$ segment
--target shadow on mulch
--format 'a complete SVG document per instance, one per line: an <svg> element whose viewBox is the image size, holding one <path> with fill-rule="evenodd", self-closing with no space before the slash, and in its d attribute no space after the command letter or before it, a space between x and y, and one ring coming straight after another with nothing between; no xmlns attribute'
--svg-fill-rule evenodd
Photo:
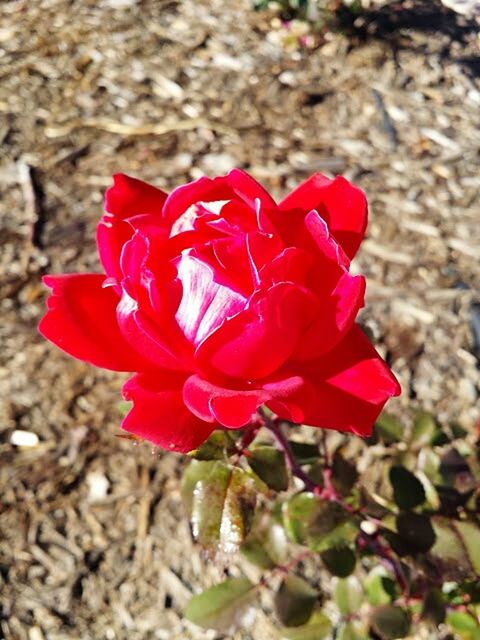
<svg viewBox="0 0 480 640"><path fill-rule="evenodd" d="M405 40L406 31L417 32L428 34L442 34L448 37L442 52L442 58L451 59L460 64L471 77L480 77L480 55L473 54L462 57L453 57L451 49L453 43L467 45L479 30L479 22L475 19L462 16L448 9L439 2L432 0L420 0L413 2L406 0L367 11L362 14L360 19L347 10L339 16L341 24L350 36L364 42L374 39L390 43L394 49L414 48L419 54L427 52L427 44L414 42Z"/></svg>

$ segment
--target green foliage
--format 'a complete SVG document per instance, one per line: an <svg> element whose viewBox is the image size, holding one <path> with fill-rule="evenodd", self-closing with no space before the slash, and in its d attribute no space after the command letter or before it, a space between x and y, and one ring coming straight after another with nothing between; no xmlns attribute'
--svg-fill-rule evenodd
<svg viewBox="0 0 480 640"><path fill-rule="evenodd" d="M229 633L231 629L241 625L247 617L247 613L252 607L252 603L256 596L256 587L247 578L231 578L210 588L191 598L184 612L186 618L197 625L207 629L214 629L220 632Z"/></svg>
<svg viewBox="0 0 480 640"><path fill-rule="evenodd" d="M342 546L344 547L334 547L326 550L321 553L321 557L324 564L331 574L343 578L347 577L354 571L356 563L356 556L351 547Z"/></svg>
<svg viewBox="0 0 480 640"><path fill-rule="evenodd" d="M286 640L325 640L331 638L332 624L328 617L322 611L315 611L306 624L295 627L284 628L280 630L280 637Z"/></svg>
<svg viewBox="0 0 480 640"><path fill-rule="evenodd" d="M425 489L422 484L415 475L402 466L395 465L390 468L389 475L390 481L393 489L394 499L400 509L411 509L420 505L425 501L426 497Z"/></svg>
<svg viewBox="0 0 480 640"><path fill-rule="evenodd" d="M379 637L383 640L395 640L399 638L403 638L409 634L410 626L410 621L409 616L406 610L400 607L392 605L384 605L376 608L372 611L370 621L372 628Z"/></svg>
<svg viewBox="0 0 480 640"><path fill-rule="evenodd" d="M303 579L295 575L289 575L283 579L277 592L274 598L275 611L277 616L281 623L287 627L296 627L306 624L312 615L315 604L319 597L319 593L314 589Z"/></svg>
<svg viewBox="0 0 480 640"><path fill-rule="evenodd" d="M231 553L236 551L249 532L257 497L254 480L240 468L216 461L194 461L189 466L183 480L182 491L190 516L193 536L200 545L209 550Z"/></svg>
<svg viewBox="0 0 480 640"><path fill-rule="evenodd" d="M442 624L462 640L480 640L480 522L479 505L480 468L479 445L458 426L441 426L430 413L416 412L409 423L387 414L380 417L368 442L339 435L328 436L321 446L288 440L277 431L274 439L267 440L268 430L262 430L260 444L256 432L217 432L195 452L183 478L182 491L194 539L212 555L219 552L223 563L227 554L240 550L243 562L250 564L249 579L235 577L192 598L185 615L195 624L227 634L252 620L252 609L260 603L259 590L268 590L278 623L278 636L287 640L366 640L372 637L382 640L392 640L412 635L411 621L431 635ZM357 462L367 460L360 474Z"/></svg>
<svg viewBox="0 0 480 640"><path fill-rule="evenodd" d="M269 446L256 446L251 448L249 455L247 459L249 465L259 478L271 489L277 491L284 491L288 488L289 482L289 477L283 453L275 447Z"/></svg>

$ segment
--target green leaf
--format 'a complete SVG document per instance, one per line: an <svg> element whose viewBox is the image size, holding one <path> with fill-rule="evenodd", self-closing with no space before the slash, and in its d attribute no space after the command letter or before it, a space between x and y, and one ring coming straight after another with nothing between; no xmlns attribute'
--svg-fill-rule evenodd
<svg viewBox="0 0 480 640"><path fill-rule="evenodd" d="M338 547L347 546L353 542L358 534L358 527L351 514L344 509L341 505L331 502L319 501L317 509L308 525L308 530L307 543L310 549L320 553L332 547Z"/></svg>
<svg viewBox="0 0 480 640"><path fill-rule="evenodd" d="M220 584L214 586L191 598L184 612L185 617L193 623L206 629L213 629L222 633L229 633L247 620L250 622L253 601L257 599L256 587L247 578L230 578Z"/></svg>
<svg viewBox="0 0 480 640"><path fill-rule="evenodd" d="M227 490L223 507L222 515L219 534L219 549L225 553L232 553L236 552L241 544L246 538L250 530L252 522L256 504L257 493L254 481L244 470L234 467L231 471L229 484Z"/></svg>
<svg viewBox="0 0 480 640"><path fill-rule="evenodd" d="M262 569L268 570L273 568L277 565L275 563L269 554L262 541L254 538L252 539L248 539L241 545L240 552L246 559L254 565Z"/></svg>
<svg viewBox="0 0 480 640"><path fill-rule="evenodd" d="M455 527L462 540L463 544L466 549L471 564L477 576L480 576L480 523L471 521L460 521L455 523Z"/></svg>
<svg viewBox="0 0 480 640"><path fill-rule="evenodd" d="M407 612L403 609L399 607L391 605L384 605L374 609L371 614L370 621L372 627L376 634L383 640L394 640L399 638L403 638L408 635L410 628L410 620Z"/></svg>
<svg viewBox="0 0 480 640"><path fill-rule="evenodd" d="M445 621L446 613L446 604L442 593L440 589L430 589L425 596L422 611L422 618L430 621L437 626Z"/></svg>
<svg viewBox="0 0 480 640"><path fill-rule="evenodd" d="M408 553L412 554L419 553L425 553L434 545L436 537L430 518L425 515L412 512L405 512L396 517L396 525L399 536L406 545Z"/></svg>
<svg viewBox="0 0 480 640"><path fill-rule="evenodd" d="M348 577L354 570L356 563L356 555L350 547L338 547L325 550L321 554L322 561L331 574L343 578Z"/></svg>
<svg viewBox="0 0 480 640"><path fill-rule="evenodd" d="M306 623L310 618L312 614L314 606L318 599L320 594L314 589L303 579L297 576L292 575L288 575L282 582L279 589L275 595L274 602L276 614L282 624L288 627L297 627Z"/></svg>
<svg viewBox="0 0 480 640"><path fill-rule="evenodd" d="M284 628L280 630L280 636L286 640L322 640L330 638L332 627L331 621L329 619L325 614L320 611L315 611L308 622L308 623L296 627Z"/></svg>
<svg viewBox="0 0 480 640"><path fill-rule="evenodd" d="M271 489L277 491L285 491L289 485L289 475L287 469L283 452L271 446L259 445L249 450L247 461L250 467L265 484Z"/></svg>
<svg viewBox="0 0 480 640"><path fill-rule="evenodd" d="M375 566L369 573L364 581L364 585L369 603L376 606L380 605L389 604L392 600L392 587L395 588L395 584L384 567L380 566Z"/></svg>
<svg viewBox="0 0 480 640"><path fill-rule="evenodd" d="M319 451L318 445L314 444L298 442L297 441L289 440L289 444L296 460L300 465L305 465L312 464L318 460L320 456Z"/></svg>
<svg viewBox="0 0 480 640"><path fill-rule="evenodd" d="M413 425L411 436L411 440L416 446L421 447L430 444L438 429L437 424L433 415L424 411L419 411L416 415Z"/></svg>
<svg viewBox="0 0 480 640"><path fill-rule="evenodd" d="M409 510L421 504L425 501L426 496L424 488L422 484L415 475L404 467L399 465L395 465L390 468L389 475L390 480L393 490L395 503L402 509Z"/></svg>
<svg viewBox="0 0 480 640"><path fill-rule="evenodd" d="M358 626L351 622L344 622L339 625L338 630L336 636L335 635L336 640L368 640L367 636Z"/></svg>
<svg viewBox="0 0 480 640"><path fill-rule="evenodd" d="M460 637L466 640L478 640L480 637L480 626L473 616L468 614L467 612L453 611L448 613L446 621L452 628L456 632L460 635Z"/></svg>
<svg viewBox="0 0 480 640"><path fill-rule="evenodd" d="M294 542L298 544L305 544L308 526L313 516L319 509L319 501L312 493L301 493L295 495L291 498L283 503L282 508L282 517L285 530L289 538Z"/></svg>
<svg viewBox="0 0 480 640"><path fill-rule="evenodd" d="M217 430L210 435L210 436L199 448L189 452L189 456L197 460L207 461L212 460L224 460L235 451L234 441L233 440L229 433L223 430Z"/></svg>
<svg viewBox="0 0 480 640"><path fill-rule="evenodd" d="M189 515L191 517L194 492L198 482L207 478L213 473L217 463L213 461L192 461L186 468L183 474L181 485L181 491L184 502Z"/></svg>
<svg viewBox="0 0 480 640"><path fill-rule="evenodd" d="M332 480L336 489L344 495L348 495L351 491L358 479L358 473L355 465L351 462L343 457L342 453L337 449L334 454L332 462Z"/></svg>
<svg viewBox="0 0 480 640"><path fill-rule="evenodd" d="M359 581L355 576L351 576L345 579L338 579L334 589L334 599L341 614L346 616L357 613L363 601L364 597L363 591Z"/></svg>
<svg viewBox="0 0 480 640"><path fill-rule="evenodd" d="M256 492L254 480L244 471L217 461L192 461L183 477L182 488L183 496L191 515L192 536L206 549L222 551L228 553L234 552L246 537L249 531L256 501Z"/></svg>
<svg viewBox="0 0 480 640"><path fill-rule="evenodd" d="M122 417L125 417L132 407L133 403L129 401L122 401L118 403L118 408L119 412Z"/></svg>
<svg viewBox="0 0 480 640"><path fill-rule="evenodd" d="M392 444L400 441L403 439L404 427L400 420L396 416L383 412L377 420L375 424L375 430L386 444Z"/></svg>
<svg viewBox="0 0 480 640"><path fill-rule="evenodd" d="M480 524L475 521L456 521L443 517L434 517L432 521L436 537L436 541L429 554L435 564L446 579L458 581L470 578L476 579L480 573Z"/></svg>

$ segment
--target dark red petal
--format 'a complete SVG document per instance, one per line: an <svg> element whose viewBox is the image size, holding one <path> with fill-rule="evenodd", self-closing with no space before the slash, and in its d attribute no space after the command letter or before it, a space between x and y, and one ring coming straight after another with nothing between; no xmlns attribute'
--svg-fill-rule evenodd
<svg viewBox="0 0 480 640"><path fill-rule="evenodd" d="M134 371L148 368L149 364L131 348L122 335L117 323L116 308L119 298L111 286L104 286L106 280L103 275L91 274L70 274L72 275L49 276L43 278L44 283L53 290L47 301L48 311L40 323L39 330L42 335L71 356L103 368L120 371Z"/></svg>
<svg viewBox="0 0 480 640"><path fill-rule="evenodd" d="M328 297L322 300L322 307L314 321L303 334L294 354L295 358L307 360L316 359L336 346L351 328L358 314L364 303L365 285L365 279L362 275L354 276L345 271L333 291L327 293Z"/></svg>
<svg viewBox="0 0 480 640"><path fill-rule="evenodd" d="M196 354L197 361L204 370L215 369L225 375L246 380L260 379L272 373L286 361L295 348L303 330L313 318L318 304L313 295L301 287L291 283L281 283L271 287L267 292L254 296L246 310L227 320L198 347Z"/></svg>
<svg viewBox="0 0 480 640"><path fill-rule="evenodd" d="M306 362L300 367L295 367L306 382L289 400L290 406L280 406L274 402L267 405L285 419L294 419L291 407L295 408L297 417L302 414L302 422L314 426L351 432L365 436L370 434L374 422L389 398L400 394L401 389L394 375L358 327L354 326L344 340L334 349L318 360Z"/></svg>
<svg viewBox="0 0 480 640"><path fill-rule="evenodd" d="M228 428L240 428L251 422L256 410L270 397L263 389L241 390L235 390L224 388L206 380L197 375L192 375L186 380L183 391L183 396L185 403L192 412L201 419L207 421L216 421Z"/></svg>
<svg viewBox="0 0 480 640"><path fill-rule="evenodd" d="M124 385L123 392L125 399L133 401L134 405L122 423L123 429L164 449L185 453L196 448L205 441L213 430L219 426L212 420L206 422L193 415L184 404L182 395L183 377L176 376L169 371L159 371L152 374L140 374L133 377Z"/></svg>
<svg viewBox="0 0 480 640"><path fill-rule="evenodd" d="M342 177L338 175L333 181L317 172L293 191L280 203L279 207L287 216L289 211L300 210L306 213L314 209L325 219L331 232L349 257L353 258L363 238L366 229L368 210L365 194Z"/></svg>
<svg viewBox="0 0 480 640"><path fill-rule="evenodd" d="M100 258L105 271L109 276L120 280L122 276L119 265L121 251L123 246L133 234L132 229L126 221L127 218L145 214L152 214L160 217L167 195L162 191L140 180L121 174L113 175L114 185L108 189L105 195L105 213L97 228L97 245Z"/></svg>

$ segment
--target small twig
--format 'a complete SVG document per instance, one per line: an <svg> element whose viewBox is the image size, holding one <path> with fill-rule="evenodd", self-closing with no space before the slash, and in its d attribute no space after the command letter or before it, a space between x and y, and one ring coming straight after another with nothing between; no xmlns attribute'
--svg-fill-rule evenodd
<svg viewBox="0 0 480 640"><path fill-rule="evenodd" d="M41 228L43 225L42 213L43 215L42 204L42 200L43 196L42 191L38 183L34 168L20 160L17 164L19 183L21 187L24 199L26 219L28 220L29 236L29 240L33 246L41 248L42 244L41 239Z"/></svg>

